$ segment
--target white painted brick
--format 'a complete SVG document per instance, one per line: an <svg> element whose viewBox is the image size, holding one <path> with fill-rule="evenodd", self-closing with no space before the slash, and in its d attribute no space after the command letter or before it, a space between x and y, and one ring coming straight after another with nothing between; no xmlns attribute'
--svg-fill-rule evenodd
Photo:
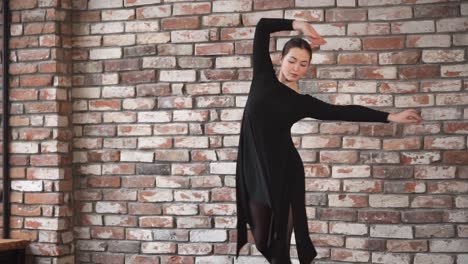
<svg viewBox="0 0 468 264"><path fill-rule="evenodd" d="M468 17L460 17L456 18L447 18L441 19L436 22L437 26L437 31L440 32L452 32L459 31L466 32L468 29Z"/></svg>
<svg viewBox="0 0 468 264"><path fill-rule="evenodd" d="M117 10L105 10L101 12L102 21L122 20L127 20L131 19L135 17L135 11L132 9L121 9ZM98 1L100 0L95 0Z"/></svg>
<svg viewBox="0 0 468 264"><path fill-rule="evenodd" d="M175 243L165 242L143 242L141 245L141 253L152 254L175 253L176 248L176 244Z"/></svg>
<svg viewBox="0 0 468 264"><path fill-rule="evenodd" d="M91 49L90 52L90 59L98 60L105 59L121 58L122 56L122 52L121 48L100 48L96 49Z"/></svg>
<svg viewBox="0 0 468 264"><path fill-rule="evenodd" d="M373 81L351 81L347 80L345 81L339 81L338 86L338 90L339 92L348 93L375 93L377 89L377 82Z"/></svg>
<svg viewBox="0 0 468 264"><path fill-rule="evenodd" d="M410 264L411 262L411 257L409 254L393 253L387 253L373 252L372 255L372 263L393 264Z"/></svg>
<svg viewBox="0 0 468 264"><path fill-rule="evenodd" d="M456 65L445 65L441 66L441 76L444 77L467 77L468 75L468 64L460 64Z"/></svg>
<svg viewBox="0 0 468 264"><path fill-rule="evenodd" d="M205 110L175 110L173 113L173 117L174 121L181 121L185 122L190 121L197 121L201 122L203 121L207 121L209 117L209 112Z"/></svg>
<svg viewBox="0 0 468 264"><path fill-rule="evenodd" d="M347 223L333 222L331 223L330 224L330 233L333 234L355 235L365 235L368 233L366 224L352 223Z"/></svg>
<svg viewBox="0 0 468 264"><path fill-rule="evenodd" d="M176 67L176 58L171 56L159 56L157 57L143 57L143 65L142 63L143 68L172 68Z"/></svg>
<svg viewBox="0 0 468 264"><path fill-rule="evenodd" d="M137 44L155 44L166 43L170 41L171 40L171 36L169 32L162 32L158 33L149 33L137 34Z"/></svg>
<svg viewBox="0 0 468 264"><path fill-rule="evenodd" d="M316 0L312 1L308 0L296 0L295 3L296 7L319 7L334 6L335 2L334 0Z"/></svg>
<svg viewBox="0 0 468 264"><path fill-rule="evenodd" d="M175 82L194 82L196 79L196 71L192 70L161 70L160 73L160 81Z"/></svg>
<svg viewBox="0 0 468 264"><path fill-rule="evenodd" d="M151 110L155 108L156 103L154 98L130 98L128 99L124 99L122 105L123 109L136 110Z"/></svg>
<svg viewBox="0 0 468 264"><path fill-rule="evenodd" d="M230 0L219 0L217 1L213 1L212 4L212 8L213 12L221 12L225 13L232 12L242 12L251 11L252 9L252 0L238 0L234 1Z"/></svg>
<svg viewBox="0 0 468 264"><path fill-rule="evenodd" d="M214 163L210 163L210 170L211 174L235 174L236 167L236 163L234 162L218 162Z"/></svg>
<svg viewBox="0 0 468 264"><path fill-rule="evenodd" d="M395 225L375 225L370 227L370 236L372 237L393 238L409 238L407 239L413 238L413 233L412 228L411 226Z"/></svg>
<svg viewBox="0 0 468 264"><path fill-rule="evenodd" d="M96 205L96 212L99 213L112 213L125 214L127 211L125 205L125 203L115 202L109 202L97 201L95 207Z"/></svg>
<svg viewBox="0 0 468 264"><path fill-rule="evenodd" d="M115 8L122 7L123 5L123 0L89 0L88 5L88 9L98 9L111 8Z"/></svg>
<svg viewBox="0 0 468 264"><path fill-rule="evenodd" d="M91 34L103 34L120 33L124 32L124 24L120 22L107 22L105 23L98 23L91 25Z"/></svg>
<svg viewBox="0 0 468 264"><path fill-rule="evenodd" d="M126 22L125 25L125 32L151 32L158 31L159 29L159 23L156 21L133 21L131 22Z"/></svg>
<svg viewBox="0 0 468 264"><path fill-rule="evenodd" d="M406 42L406 46L411 48L412 47L450 47L451 43L451 39L450 35L440 35L433 34L429 35L413 35L407 36Z"/></svg>
<svg viewBox="0 0 468 264"><path fill-rule="evenodd" d="M209 264L213 263L222 264L230 264L232 263L230 258L227 256L197 256L196 259L195 264Z"/></svg>
<svg viewBox="0 0 468 264"><path fill-rule="evenodd" d="M136 36L133 34L124 34L120 35L104 35L103 40L103 45L106 46L128 46L135 45L136 41Z"/></svg>
<svg viewBox="0 0 468 264"><path fill-rule="evenodd" d="M179 30L171 31L171 39L172 43L194 42L204 42L209 41L209 30L203 29L201 30Z"/></svg>
<svg viewBox="0 0 468 264"><path fill-rule="evenodd" d="M458 46L467 46L468 44L468 34L453 34L453 45Z"/></svg>
<svg viewBox="0 0 468 264"><path fill-rule="evenodd" d="M153 162L154 153L152 152L134 151L130 151L122 150L120 153L120 160L122 161L135 162Z"/></svg>
<svg viewBox="0 0 468 264"><path fill-rule="evenodd" d="M323 50L335 50L333 51L342 50L361 50L361 40L358 38L328 38L326 39L327 43L321 46L320 49Z"/></svg>
<svg viewBox="0 0 468 264"><path fill-rule="evenodd" d="M32 154L33 153L38 153L39 149L39 144L35 142L11 142L10 145L10 151L13 153L17 154L22 153L26 154L28 153Z"/></svg>
<svg viewBox="0 0 468 264"><path fill-rule="evenodd" d="M246 56L226 56L222 57L217 57L216 60L216 68L234 68L251 67L250 57Z"/></svg>
<svg viewBox="0 0 468 264"><path fill-rule="evenodd" d="M412 8L409 6L399 6L395 7L389 7L373 8L369 8L368 12L368 16L369 20L394 20L407 19L412 17Z"/></svg>
<svg viewBox="0 0 468 264"><path fill-rule="evenodd" d="M144 111L146 112L138 112L138 122L143 123L151 123L170 122L171 120L171 115L169 112L165 111L154 111L148 112ZM150 99L153 100L154 102L154 99Z"/></svg>
<svg viewBox="0 0 468 264"><path fill-rule="evenodd" d="M468 247L468 239L442 239L438 240L429 240L431 252L457 252L464 253Z"/></svg>
<svg viewBox="0 0 468 264"><path fill-rule="evenodd" d="M242 18L242 22L244 26L253 26L257 25L259 20L264 17L271 18L283 18L283 11L281 10L271 10L267 11L260 11L252 13L244 14L243 14Z"/></svg>
<svg viewBox="0 0 468 264"><path fill-rule="evenodd" d="M107 98L124 98L131 97L135 96L135 87L133 86L106 86L102 88L102 97Z"/></svg>
<svg viewBox="0 0 468 264"><path fill-rule="evenodd" d="M36 181L32 180L24 181L13 180L12 182L11 180L11 186L12 190L24 192L38 192L43 191L43 181L38 180Z"/></svg>
<svg viewBox="0 0 468 264"><path fill-rule="evenodd" d="M391 27L393 35L394 34L421 33L425 33L434 32L435 30L434 22L432 20L428 21L416 21L398 22L392 23Z"/></svg>
<svg viewBox="0 0 468 264"><path fill-rule="evenodd" d="M414 264L453 264L454 262L454 257L449 255L436 254L418 253L415 256L414 260Z"/></svg>
<svg viewBox="0 0 468 264"><path fill-rule="evenodd" d="M409 205L409 197L406 195L401 195L381 194L371 194L369 197L369 205L372 207L381 207L385 208L389 207L393 208L404 207L408 207Z"/></svg>
<svg viewBox="0 0 468 264"><path fill-rule="evenodd" d="M193 242L222 242L226 241L227 237L227 235L226 230L192 230L194 231L190 231L190 241Z"/></svg>
<svg viewBox="0 0 468 264"><path fill-rule="evenodd" d="M189 136L185 137L176 137L175 139L174 146L177 148L208 148L209 146L209 141L208 137L194 136Z"/></svg>

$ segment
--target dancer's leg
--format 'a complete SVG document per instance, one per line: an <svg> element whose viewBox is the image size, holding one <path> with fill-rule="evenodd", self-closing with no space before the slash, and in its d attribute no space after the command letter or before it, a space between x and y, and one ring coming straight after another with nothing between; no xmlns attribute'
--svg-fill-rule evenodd
<svg viewBox="0 0 468 264"><path fill-rule="evenodd" d="M290 205L289 210L288 218L287 235L287 242L286 249L284 249L288 252L285 252L288 263L292 263L290 261L290 253L289 255L290 247L290 243L292 235L293 227L293 222L292 209ZM286 264L286 262L285 261L278 258L273 257L271 261L272 264Z"/></svg>
<svg viewBox="0 0 468 264"><path fill-rule="evenodd" d="M287 244L287 248L290 248L292 234L293 228L293 220L292 209L290 205L289 210L288 223Z"/></svg>
<svg viewBox="0 0 468 264"><path fill-rule="evenodd" d="M269 251L267 247L270 224L271 216L271 209L265 205L251 201L249 202L250 212L252 217L253 225L251 229L255 242L256 247L262 254L264 256L269 260L270 258Z"/></svg>

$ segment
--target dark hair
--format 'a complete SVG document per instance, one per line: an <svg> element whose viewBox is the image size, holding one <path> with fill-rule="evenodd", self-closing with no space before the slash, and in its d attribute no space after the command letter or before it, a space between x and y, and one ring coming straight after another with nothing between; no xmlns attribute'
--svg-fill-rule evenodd
<svg viewBox="0 0 468 264"><path fill-rule="evenodd" d="M312 54L312 50L309 43L305 40L304 39L299 37L294 37L296 38L292 38L286 42L283 48L282 53L282 57L283 57L288 54L289 50L292 48L299 48L304 49L308 52L309 56L309 61L311 60Z"/></svg>

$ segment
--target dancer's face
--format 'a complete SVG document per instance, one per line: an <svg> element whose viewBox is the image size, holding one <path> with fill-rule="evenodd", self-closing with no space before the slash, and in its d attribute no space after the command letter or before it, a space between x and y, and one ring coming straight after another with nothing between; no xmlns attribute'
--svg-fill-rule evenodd
<svg viewBox="0 0 468 264"><path fill-rule="evenodd" d="M280 71L287 80L293 82L299 80L306 72L308 68L310 61L310 56L307 50L295 47L290 49L289 49L288 53L283 57L281 59L281 67Z"/></svg>

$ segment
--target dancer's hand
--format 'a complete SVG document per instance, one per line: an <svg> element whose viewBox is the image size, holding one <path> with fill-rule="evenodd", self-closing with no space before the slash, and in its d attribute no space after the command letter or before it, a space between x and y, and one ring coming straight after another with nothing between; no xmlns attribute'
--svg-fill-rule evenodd
<svg viewBox="0 0 468 264"><path fill-rule="evenodd" d="M387 119L390 121L400 123L415 123L419 124L422 122L422 118L415 109L410 109L395 113L391 113L389 114Z"/></svg>
<svg viewBox="0 0 468 264"><path fill-rule="evenodd" d="M301 21L295 21L297 20L293 21L293 29L301 31L307 39L309 41L311 48L316 48L326 43L322 36L318 34L311 24Z"/></svg>

